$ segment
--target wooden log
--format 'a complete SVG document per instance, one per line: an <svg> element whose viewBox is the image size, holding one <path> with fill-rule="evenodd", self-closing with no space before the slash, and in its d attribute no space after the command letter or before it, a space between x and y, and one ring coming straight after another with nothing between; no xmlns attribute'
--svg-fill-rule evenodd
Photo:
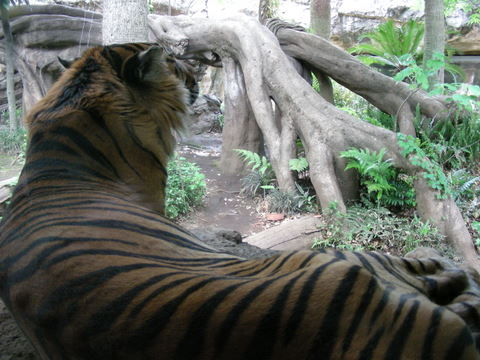
<svg viewBox="0 0 480 360"><path fill-rule="evenodd" d="M318 226L322 220L319 216L309 215L300 218L292 219L288 219L284 221L279 225L250 236L245 238L243 241L264 249L281 250L301 250L310 249L313 243L315 237L320 237L321 235Z"/></svg>

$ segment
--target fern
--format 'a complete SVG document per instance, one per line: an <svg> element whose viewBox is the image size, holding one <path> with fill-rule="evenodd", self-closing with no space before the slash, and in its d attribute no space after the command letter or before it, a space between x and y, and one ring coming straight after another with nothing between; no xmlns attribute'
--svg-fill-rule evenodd
<svg viewBox="0 0 480 360"><path fill-rule="evenodd" d="M378 152L374 152L367 149L361 149L353 148L341 153L341 157L349 159L345 170L354 169L358 171L361 177L361 184L366 187L368 195L374 198L377 203L382 205L399 207L415 205L414 194L413 188L401 175L394 167L389 159L384 160L386 150L382 149Z"/></svg>
<svg viewBox="0 0 480 360"><path fill-rule="evenodd" d="M362 43L348 50L359 54L359 59L368 65L375 64L387 65L396 69L397 73L405 67L403 56L410 54L418 54L419 47L424 35L424 25L413 20L404 23L401 27L397 27L391 19L381 25L375 30L364 35L360 38L368 38L371 43Z"/></svg>
<svg viewBox="0 0 480 360"><path fill-rule="evenodd" d="M251 172L241 180L242 184L242 191L253 197L258 193L259 189L263 189L265 190L269 188L275 180L275 174L271 164L266 157L245 149L234 149L241 157L245 161L247 165L251 167Z"/></svg>
<svg viewBox="0 0 480 360"><path fill-rule="evenodd" d="M291 159L290 158L289 164L290 170L299 172L306 171L309 167L308 161L307 161L305 157L299 157L301 158Z"/></svg>
<svg viewBox="0 0 480 360"><path fill-rule="evenodd" d="M258 171L262 176L269 172L273 172L272 165L265 156L261 156L254 152L244 149L234 149L234 151L238 153L243 159L247 164L249 166L250 166L252 171Z"/></svg>

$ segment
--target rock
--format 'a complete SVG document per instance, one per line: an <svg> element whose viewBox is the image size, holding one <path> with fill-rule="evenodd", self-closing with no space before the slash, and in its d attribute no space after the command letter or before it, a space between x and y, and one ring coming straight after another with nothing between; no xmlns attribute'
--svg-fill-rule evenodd
<svg viewBox="0 0 480 360"><path fill-rule="evenodd" d="M219 117L222 113L221 108L220 109L222 101L213 95L201 95L197 100L192 107L193 114L191 114L187 120L187 126L190 132L191 133L196 135L207 132L211 131L215 127Z"/></svg>
<svg viewBox="0 0 480 360"><path fill-rule="evenodd" d="M465 34L455 36L448 40L447 44L455 49L457 54L468 55L480 55L480 27L474 27Z"/></svg>
<svg viewBox="0 0 480 360"><path fill-rule="evenodd" d="M267 257L277 253L276 251L260 248L241 241L241 236L238 232L226 229L212 228L197 228L190 231L206 244L221 252L223 252L238 256L243 258L250 259ZM239 238L240 235L240 242L238 242Z"/></svg>

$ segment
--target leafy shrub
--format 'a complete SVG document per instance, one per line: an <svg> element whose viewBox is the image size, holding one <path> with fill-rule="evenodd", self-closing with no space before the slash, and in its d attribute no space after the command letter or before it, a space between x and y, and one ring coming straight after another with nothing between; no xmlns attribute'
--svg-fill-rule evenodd
<svg viewBox="0 0 480 360"><path fill-rule="evenodd" d="M283 192L276 188L271 189L266 198L267 205L270 212L275 212L290 215L296 213L309 212L313 212L317 210L315 195L310 195L308 190L304 190L300 185L296 184L297 192Z"/></svg>
<svg viewBox="0 0 480 360"><path fill-rule="evenodd" d="M345 170L354 169L358 171L360 175L360 182L366 189L368 196L381 206L394 207L415 206L415 192L412 186L412 178L399 172L392 164L389 160L384 160L385 149L376 152L365 149L353 148L341 153L341 157L347 158L348 162Z"/></svg>
<svg viewBox="0 0 480 360"><path fill-rule="evenodd" d="M398 145L402 148L402 155L408 158L411 164L424 170L423 172L423 176L427 181L428 185L433 189L438 191L437 197L440 199L444 199L452 194L449 184L442 167L435 161L427 156L426 151L420 147L420 140L409 135L402 134L398 133L397 136Z"/></svg>
<svg viewBox="0 0 480 360"><path fill-rule="evenodd" d="M399 218L385 208L378 207L372 208L357 206L349 208L346 213L341 213L334 202L325 212L324 221L320 227L322 238L314 241L313 248L331 247L348 250L375 250L400 255L413 250L418 247L423 246L441 248L443 237L436 228L427 222L423 222L415 215L410 218Z"/></svg>
<svg viewBox="0 0 480 360"><path fill-rule="evenodd" d="M383 127L390 130L395 130L396 122L392 116L380 110L363 98L340 85L336 83L333 83L334 95L334 102L338 108L357 118L368 122L376 126Z"/></svg>
<svg viewBox="0 0 480 360"><path fill-rule="evenodd" d="M192 208L201 204L206 193L206 188L205 177L200 171L198 166L177 155L169 161L167 168L168 176L166 190L166 215L170 218L174 219L189 212Z"/></svg>
<svg viewBox="0 0 480 360"><path fill-rule="evenodd" d="M242 192L243 192L253 197L257 194L260 189L264 189L264 190L273 188L273 184L275 180L275 175L271 164L266 157L245 149L234 149L242 158L251 168L251 172L241 180L242 188Z"/></svg>
<svg viewBox="0 0 480 360"><path fill-rule="evenodd" d="M240 180L241 184L241 191L251 197L255 197L261 190L265 190L273 188L272 182L275 180L267 176L263 176L260 172L256 171L251 171L244 177Z"/></svg>
<svg viewBox="0 0 480 360"><path fill-rule="evenodd" d="M25 153L27 145L27 133L25 129L20 129L16 132L12 132L8 129L0 129L0 152L12 155Z"/></svg>
<svg viewBox="0 0 480 360"><path fill-rule="evenodd" d="M300 173L301 172L308 170L309 166L308 162L305 157L299 157L301 158L290 159L289 164L290 170L295 171Z"/></svg>
<svg viewBox="0 0 480 360"><path fill-rule="evenodd" d="M438 94L443 92L444 84L437 86L436 89L430 89L429 78L443 68L455 78L457 75L463 78L464 74L463 70L459 67L453 64L449 63L448 59L443 53L434 53L432 59L428 60L424 65L419 65L417 60L410 54L401 55L400 59L403 66L403 69L397 73L394 77L395 80L401 81L405 80L412 85L413 88L420 88L426 91L431 90L433 94Z"/></svg>
<svg viewBox="0 0 480 360"><path fill-rule="evenodd" d="M374 30L361 36L370 40L370 43L362 43L349 50L351 52L359 53L359 59L368 65L375 64L386 65L392 67L395 73L399 72L407 66L404 62L402 56L409 54L419 54L419 47L424 35L424 24L413 20L409 20L400 27L396 26L392 19L380 25Z"/></svg>
<svg viewBox="0 0 480 360"><path fill-rule="evenodd" d="M222 132L224 125L224 115L223 113L219 113L216 117L210 130L212 132Z"/></svg>

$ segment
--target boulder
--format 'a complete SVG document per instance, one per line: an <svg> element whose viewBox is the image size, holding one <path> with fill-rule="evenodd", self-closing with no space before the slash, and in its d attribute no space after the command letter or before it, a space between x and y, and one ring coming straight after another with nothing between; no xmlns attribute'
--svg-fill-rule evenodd
<svg viewBox="0 0 480 360"><path fill-rule="evenodd" d="M187 120L187 126L191 134L197 135L203 133L212 131L216 126L218 121L218 117L222 114L221 107L221 100L214 95L201 95L197 100L192 107L192 113Z"/></svg>

